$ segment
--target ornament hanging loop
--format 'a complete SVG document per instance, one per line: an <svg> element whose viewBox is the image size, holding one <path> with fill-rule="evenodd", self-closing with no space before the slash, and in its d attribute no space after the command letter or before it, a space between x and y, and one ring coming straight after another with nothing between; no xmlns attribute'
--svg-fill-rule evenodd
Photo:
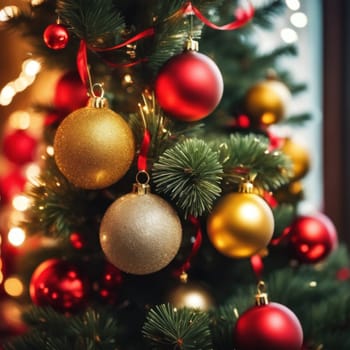
<svg viewBox="0 0 350 350"><path fill-rule="evenodd" d="M150 189L149 180L150 182L150 176L146 170L140 170L136 175L136 183L133 184L133 190L132 192L137 194L139 195L143 195L151 192ZM143 178L144 176L144 180Z"/></svg>
<svg viewBox="0 0 350 350"><path fill-rule="evenodd" d="M266 287L264 282L263 281L259 281L257 287L257 293L255 296L255 302L257 306L261 306L269 304L268 295L266 292Z"/></svg>
<svg viewBox="0 0 350 350"><path fill-rule="evenodd" d="M108 107L108 105L107 101L104 97L104 93L103 84L99 83L94 83L96 84L91 84L90 93L89 107L99 108L103 108Z"/></svg>

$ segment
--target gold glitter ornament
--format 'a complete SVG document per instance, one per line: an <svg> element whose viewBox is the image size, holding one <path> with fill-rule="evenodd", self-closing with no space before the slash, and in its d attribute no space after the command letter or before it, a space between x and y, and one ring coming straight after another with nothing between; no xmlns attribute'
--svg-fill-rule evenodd
<svg viewBox="0 0 350 350"><path fill-rule="evenodd" d="M258 195L251 192L253 189L250 182L248 188L244 182L240 187L240 192L230 193L222 197L215 206L209 216L207 222L207 231L210 241L217 250L224 255L231 258L243 258L250 257L266 248L272 237L274 230L274 219L272 211L267 202Z"/></svg>
<svg viewBox="0 0 350 350"><path fill-rule="evenodd" d="M113 202L104 215L100 226L100 241L102 249L110 263L122 271L133 274L140 275L148 274L156 272L167 266L173 259L176 255L180 247L182 238L182 229L181 222L176 212L164 199L157 195L150 193L148 182L145 184L138 183L134 184L133 192L125 195Z"/></svg>
<svg viewBox="0 0 350 350"><path fill-rule="evenodd" d="M107 187L116 182L126 174L133 160L135 153L135 145L133 133L125 120L118 114L108 108L102 92L101 97L92 96L88 106L76 110L69 114L62 122L57 129L54 140L54 155L56 163L59 169L68 180L70 182L76 186L86 189L99 189Z"/></svg>

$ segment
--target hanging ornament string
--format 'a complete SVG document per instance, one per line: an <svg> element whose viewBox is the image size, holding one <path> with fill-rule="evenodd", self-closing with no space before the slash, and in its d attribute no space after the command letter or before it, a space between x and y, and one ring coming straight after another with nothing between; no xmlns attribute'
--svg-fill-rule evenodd
<svg viewBox="0 0 350 350"><path fill-rule="evenodd" d="M290 226L289 226L285 228L280 236L272 240L270 244L274 246L276 246L280 244L283 241L289 236L291 231Z"/></svg>
<svg viewBox="0 0 350 350"><path fill-rule="evenodd" d="M258 281L262 279L263 272L264 268L264 264L262 258L260 254L255 254L250 258L250 262L254 273L257 280Z"/></svg>
<svg viewBox="0 0 350 350"><path fill-rule="evenodd" d="M245 9L240 7L235 10L235 19L233 22L220 26L217 25L208 20L191 2L186 3L183 9L183 14L193 14L206 25L213 29L220 30L234 30L239 28L247 24L254 16L255 10L252 4L248 0L247 8Z"/></svg>
<svg viewBox="0 0 350 350"><path fill-rule="evenodd" d="M143 95L144 102L145 102L143 106L140 104L138 104L139 109L141 117L143 122L144 130L143 137L137 161L138 171L146 171L148 167L147 161L148 159L148 153L150 148L151 142L151 134L147 127L147 125L146 118L144 112L149 113L148 107L145 99L146 99L145 95Z"/></svg>
<svg viewBox="0 0 350 350"><path fill-rule="evenodd" d="M83 83L86 84L88 78L87 71L88 67L87 60L87 49L93 52L99 53L115 51L119 49L123 48L137 41L147 37L154 36L155 32L154 28L149 28L137 34L131 38L121 43L111 47L103 48L99 48L88 46L85 40L82 40L81 39L76 61L79 74ZM104 60L108 65L115 68L118 67L129 67L137 64L146 60L144 57L140 59L129 63L118 64L111 62L105 59Z"/></svg>
<svg viewBox="0 0 350 350"><path fill-rule="evenodd" d="M174 276L178 277L186 282L187 280L187 272L190 268L191 266L191 262L193 258L197 253L201 245L202 241L202 232L200 222L197 218L193 216L189 216L188 220L190 221L192 225L196 228L196 234L195 239L193 243L191 251L189 255L183 264L179 268L174 271Z"/></svg>

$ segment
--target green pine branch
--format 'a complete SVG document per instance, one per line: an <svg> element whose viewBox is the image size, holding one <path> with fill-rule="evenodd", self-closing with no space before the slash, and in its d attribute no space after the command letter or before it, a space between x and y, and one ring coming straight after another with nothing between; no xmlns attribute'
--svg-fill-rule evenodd
<svg viewBox="0 0 350 350"><path fill-rule="evenodd" d="M166 150L160 157L158 161L154 164L152 174L158 192L168 195L184 212L185 216L190 215L197 217L201 216L205 212L210 210L214 201L218 198L221 192L220 183L222 179L222 166L219 161L219 156L218 152L211 149L203 140L195 139L187 139Z"/></svg>
<svg viewBox="0 0 350 350"><path fill-rule="evenodd" d="M207 314L198 310L189 309L185 308L181 309L175 309L169 304L161 304L151 309L148 314L142 330L144 337L151 343L152 349L164 350L169 349L189 350L208 349L212 349L212 345L210 332L208 324L209 320Z"/></svg>
<svg viewBox="0 0 350 350"><path fill-rule="evenodd" d="M97 191L87 191L80 189L69 183L67 179L60 173L54 161L53 157L47 156L46 165L36 181L31 186L26 193L31 201L31 205L26 214L25 220L23 224L28 234L36 234L39 232L46 236L53 237L68 238L72 232L90 232L93 226L92 224L96 218L97 212L93 216L91 211L99 207L102 213L106 206L101 197Z"/></svg>

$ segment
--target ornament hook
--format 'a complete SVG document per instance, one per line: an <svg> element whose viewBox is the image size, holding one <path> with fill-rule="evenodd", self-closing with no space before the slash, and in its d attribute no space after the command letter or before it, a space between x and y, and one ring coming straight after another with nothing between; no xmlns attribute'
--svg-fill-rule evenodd
<svg viewBox="0 0 350 350"><path fill-rule="evenodd" d="M266 287L264 281L259 281L257 287L257 293L255 296L255 301L257 306L261 306L269 304L268 295L266 292Z"/></svg>
<svg viewBox="0 0 350 350"><path fill-rule="evenodd" d="M149 183L150 179L150 176L146 170L140 170L136 175L136 183L133 184L133 193L135 193L139 195L143 195L149 193L150 193L150 187ZM141 178L144 177L144 179Z"/></svg>

